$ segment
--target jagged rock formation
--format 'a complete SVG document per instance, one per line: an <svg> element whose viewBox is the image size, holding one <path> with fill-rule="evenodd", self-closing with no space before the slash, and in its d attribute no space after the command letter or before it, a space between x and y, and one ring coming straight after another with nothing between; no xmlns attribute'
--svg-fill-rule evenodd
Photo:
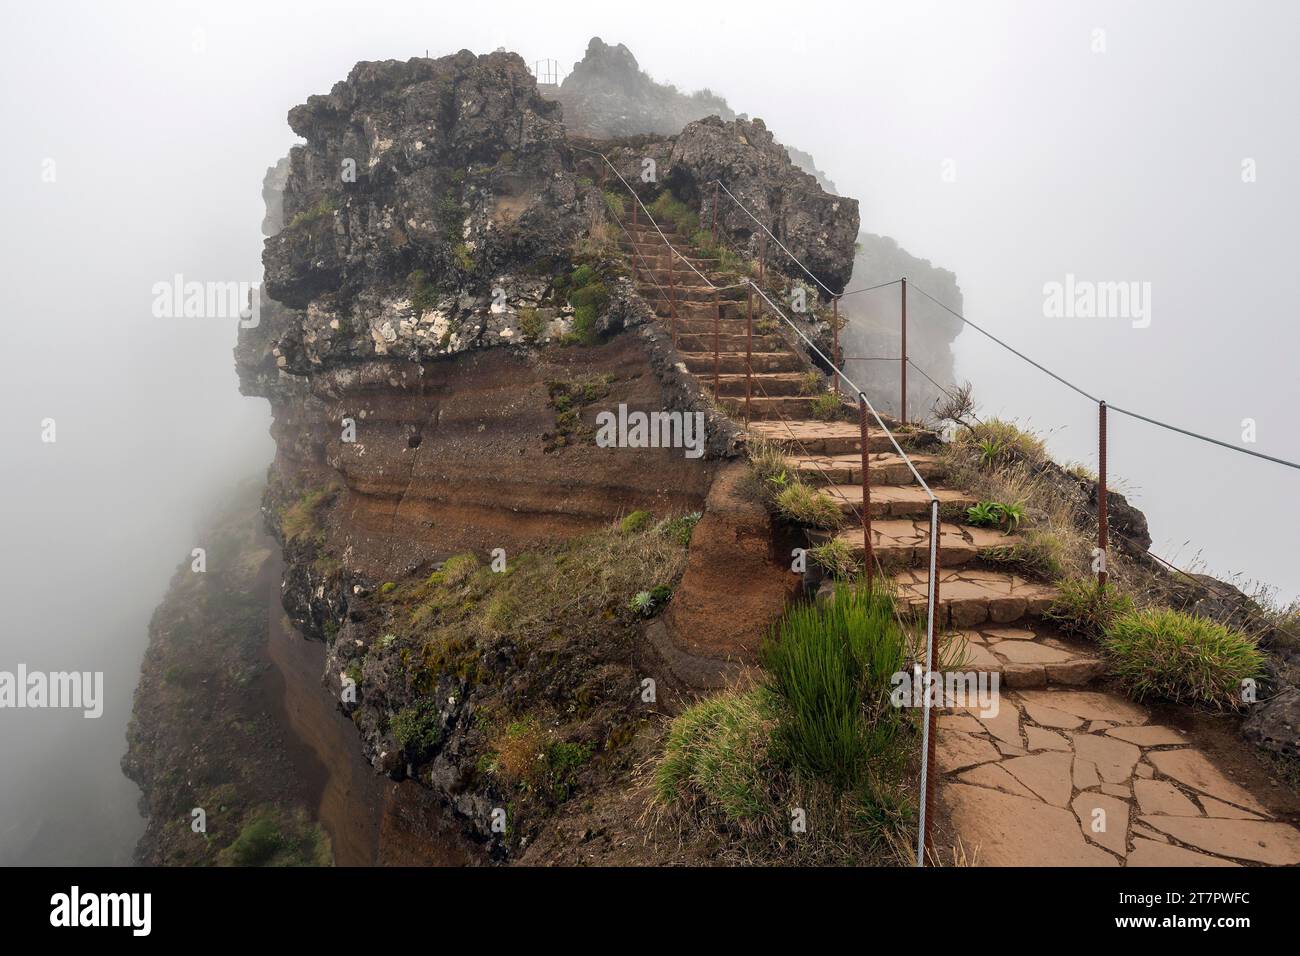
<svg viewBox="0 0 1300 956"><path fill-rule="evenodd" d="M574 135L598 139L620 138L642 134L673 135L690 122L713 114L728 121L736 117L724 99L707 90L685 95L670 85L657 83L641 69L635 57L624 44L610 46L596 36L590 40L584 59L576 63L553 96L564 106L565 124Z"/></svg>
<svg viewBox="0 0 1300 956"><path fill-rule="evenodd" d="M713 467L670 449L647 449L633 469L618 454L586 444L552 455L543 436L556 429L557 410L549 405L550 384L592 377L609 378L608 402L663 409L698 406L698 398L664 358L662 339L650 330L589 349L547 351L538 347L572 336L575 310L553 284L571 268L574 243L602 202L598 188L579 184L555 104L544 101L518 55L461 53L441 59L359 64L328 96L316 96L290 113L291 126L308 141L291 152L283 199L284 228L267 240L261 322L242 331L235 355L243 392L271 399L278 449L268 506L285 509L309 491L341 486L336 518L326 523L329 548L369 576L466 548L516 547L555 534L573 533L640 506L689 511L702 503ZM643 322L626 282L613 275L597 332L611 333ZM726 429L709 429L717 450L726 452ZM658 362L659 376L642 374ZM447 359L473 352L469 362Z"/></svg>
<svg viewBox="0 0 1300 956"><path fill-rule="evenodd" d="M816 164L814 157L808 153L787 145L785 148L792 162L813 176L825 191L834 195L838 195L838 190L836 186Z"/></svg>
<svg viewBox="0 0 1300 956"><path fill-rule="evenodd" d="M826 194L814 177L795 166L761 119L725 122L715 116L690 123L675 138L639 139L631 143L611 145L607 153L626 181L638 184L647 159L654 161L657 180L690 205L700 207L702 223L712 224L714 197L713 180L718 179L821 281L834 291L843 288L853 270L853 250L859 224L857 200ZM751 217L720 191L717 196L718 229L745 255L757 259L761 244L761 230ZM796 277L804 277L802 271L772 244L767 257L772 267Z"/></svg>
<svg viewBox="0 0 1300 956"><path fill-rule="evenodd" d="M840 302L841 317L847 323L841 334L841 354L858 359L846 363L846 373L865 390L877 408L899 414L901 370L898 361L881 361L901 356L900 286L893 285L877 290L849 296ZM848 290L863 289L904 277L959 313L962 309L962 294L954 273L908 253L891 238L864 232L860 234ZM914 290L908 296L908 356L939 385L948 388L956 379L952 344L962 329L961 321ZM914 368L908 368L908 416L913 419L928 414L942 391Z"/></svg>

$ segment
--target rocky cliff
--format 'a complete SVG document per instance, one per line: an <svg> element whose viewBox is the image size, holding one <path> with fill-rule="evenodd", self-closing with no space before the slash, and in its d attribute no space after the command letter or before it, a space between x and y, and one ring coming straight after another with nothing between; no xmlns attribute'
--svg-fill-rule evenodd
<svg viewBox="0 0 1300 956"><path fill-rule="evenodd" d="M328 644L325 683L360 731L361 747L377 770L431 787L499 857L524 847L541 818L575 791L628 770L635 751L627 749L653 714L638 692L651 648L640 634L645 620L661 611L685 569L686 545L721 463L735 454L737 426L705 396L632 280L609 211L622 186L584 141L570 141L560 105L543 99L518 55L461 53L440 59L358 64L333 90L291 110L289 124L306 141L268 173L264 284L258 325L242 330L235 355L243 392L270 400L277 451L262 508L284 554L282 602L297 627ZM649 203L666 190L696 205L720 175L829 281L841 284L851 273L856 202L828 195L793 163L760 122L709 117L668 136L612 141L604 146ZM599 447L594 439L596 413L619 408L700 415L705 423L702 456L679 447ZM755 243L753 222L720 212L720 228L741 245ZM648 157L660 173L647 183L639 175Z"/></svg>

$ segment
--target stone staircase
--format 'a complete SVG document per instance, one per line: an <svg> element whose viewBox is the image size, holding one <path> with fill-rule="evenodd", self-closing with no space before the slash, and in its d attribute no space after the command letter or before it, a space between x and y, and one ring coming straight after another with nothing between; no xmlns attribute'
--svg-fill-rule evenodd
<svg viewBox="0 0 1300 956"><path fill-rule="evenodd" d="M1111 693L1081 689L1105 672L1095 646L1062 636L1043 616L1057 590L990 564L980 552L1016 543L1017 535L943 519L940 526L940 628L960 641L961 670L1001 674L1001 705L990 714L971 707L941 712L936 733L940 811L977 865L1189 866L1292 865L1300 864L1300 831L1275 816L1172 728L1152 724L1149 711ZM747 433L782 447L789 471L832 497L850 520L843 532L808 532L811 544L838 536L863 560L861 426L811 418L813 398L804 394L811 365L780 333L749 334L743 291L714 293L678 261L669 295L669 261L662 237L652 228L628 226L633 239L622 246L638 268L638 290L668 327L675 323L679 355L707 391L718 381L716 400L737 419L744 419L747 363L752 372ZM867 432L873 549L909 611L926 614L929 548L929 500L884 432L872 425ZM909 453L909 459L935 493L949 518L977 502L966 490L947 486L942 463L935 455ZM735 280L717 272L718 261L693 256L688 261L720 286ZM688 248L686 241L664 229L676 249Z"/></svg>
<svg viewBox="0 0 1300 956"><path fill-rule="evenodd" d="M743 288L714 291L683 264L683 259L718 286L730 286L737 278L720 272L718 259L679 254L671 276L665 238L652 226L627 224L622 249L636 268L638 291L668 328L676 327L679 354L706 391L712 391L717 363L717 402L735 417L744 418L747 347L751 365L748 433L785 448L789 469L833 498L850 521L838 535L861 562L863 553L860 425L811 418L814 397L805 394L812 365L778 330L758 334L759 314L755 311L751 333ZM966 642L965 657L971 668L1000 671L1011 686L1036 687L1049 683L1079 684L1101 673L1102 665L1090 648L1068 641L1039 619L1056 595L1055 589L988 564L979 557L983 549L1015 544L1016 536L945 519L940 531L940 627L959 632ZM929 529L928 500L887 435L874 424L867 433L871 488L872 537L875 555L894 581L903 604L915 615L925 614L928 586ZM977 503L967 491L946 486L938 457L918 452L908 456L950 514ZM660 226L678 251L690 245L671 228ZM809 531L812 545L829 539L831 532Z"/></svg>

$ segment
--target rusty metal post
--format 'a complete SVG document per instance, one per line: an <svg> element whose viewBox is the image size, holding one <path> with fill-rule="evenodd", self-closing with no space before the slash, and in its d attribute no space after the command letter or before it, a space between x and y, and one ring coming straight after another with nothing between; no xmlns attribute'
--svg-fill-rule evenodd
<svg viewBox="0 0 1300 956"><path fill-rule="evenodd" d="M940 592L942 527L939 516L940 505L937 499L931 501L931 532L933 537L931 569L930 573L933 598L933 611L928 622L926 674L928 680L934 680L939 638L943 631L941 596ZM925 820L921 837L923 860L932 854L933 805L934 781L936 775L935 758L937 731L937 709L931 705L928 709L926 730L927 748L927 771L922 798L924 802L923 816ZM927 700L930 694L926 685Z"/></svg>
<svg viewBox="0 0 1300 956"><path fill-rule="evenodd" d="M718 184L716 179L714 183L712 206L712 243L716 249L717 244L717 213L718 191Z"/></svg>
<svg viewBox="0 0 1300 956"><path fill-rule="evenodd" d="M714 324L714 390L715 400L720 402L721 398L720 393L720 324L721 320L719 294L715 288L713 295L715 309Z"/></svg>
<svg viewBox="0 0 1300 956"><path fill-rule="evenodd" d="M908 360L907 345L907 281L904 276L901 281L901 348L900 371L900 421L906 425L907 419L907 364Z"/></svg>
<svg viewBox="0 0 1300 956"><path fill-rule="evenodd" d="M675 258L674 251L669 244L669 301L672 331L673 348L677 348L678 327L675 282L674 276L675 272L674 265Z"/></svg>
<svg viewBox="0 0 1300 956"><path fill-rule="evenodd" d="M1108 578L1107 563L1108 532L1107 489L1107 405L1105 401L1100 401L1098 407L1098 419L1099 431L1098 446L1099 452L1097 498L1098 530L1098 570L1097 577L1099 589L1105 587Z"/></svg>
<svg viewBox="0 0 1300 956"><path fill-rule="evenodd" d="M859 395L860 441L861 450L860 455L861 481L863 498L863 510L864 572L869 583L873 577L874 554L872 540L872 525L869 468L868 415L865 399Z"/></svg>
<svg viewBox="0 0 1300 956"><path fill-rule="evenodd" d="M751 409L752 381L752 342L753 320L753 294L751 290L747 290L746 375L746 387L745 420L747 425L750 421Z"/></svg>
<svg viewBox="0 0 1300 956"><path fill-rule="evenodd" d="M833 319L832 324L833 336L832 362L834 369L832 379L835 393L838 398L840 394L840 384L838 372L840 367L839 344L839 329L838 296L833 298Z"/></svg>

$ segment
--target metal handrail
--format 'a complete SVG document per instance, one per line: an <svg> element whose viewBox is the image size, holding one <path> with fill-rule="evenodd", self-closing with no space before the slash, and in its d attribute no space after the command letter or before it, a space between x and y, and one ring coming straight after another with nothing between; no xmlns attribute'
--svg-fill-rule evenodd
<svg viewBox="0 0 1300 956"><path fill-rule="evenodd" d="M731 286L718 287L676 250L638 195L605 154L575 145L578 150L600 157L629 191L670 252L670 263L680 257L714 294L715 310L718 304L717 293L724 289L747 286L760 297L833 372L837 382L842 379L857 396L860 412L864 494L863 520L865 549L864 562L869 576L873 554L870 527L870 502L868 496L868 433L865 414L869 412L929 499L930 533L924 668L928 680L934 671L936 651L935 628L939 599L939 544L941 529L938 499L862 389L841 370L765 292L758 283L747 277ZM935 716L930 694L923 690L921 785L923 797L919 814L917 866L925 866L932 795L930 767L934 759L935 732L933 727ZM834 298L834 293L819 280L721 183L714 181L804 272ZM717 384L718 347L716 330L721 311L715 311L715 399L720 399ZM747 360L747 379L753 375Z"/></svg>

